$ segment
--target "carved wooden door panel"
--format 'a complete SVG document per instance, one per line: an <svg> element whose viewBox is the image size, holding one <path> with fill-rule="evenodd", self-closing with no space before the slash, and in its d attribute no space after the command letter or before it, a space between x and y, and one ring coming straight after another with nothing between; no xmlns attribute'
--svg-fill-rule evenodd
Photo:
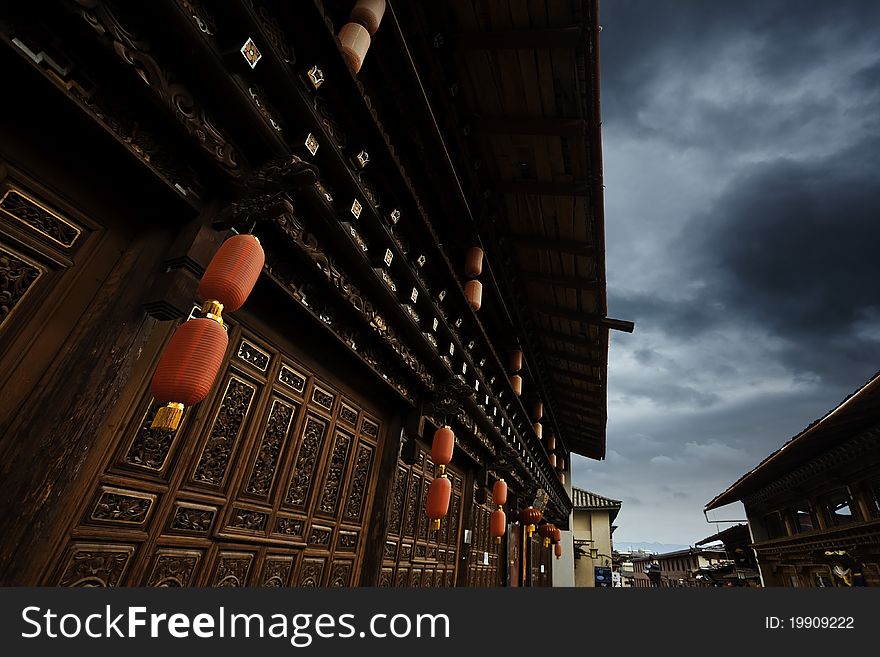
<svg viewBox="0 0 880 657"><path fill-rule="evenodd" d="M533 587L545 587L552 586L551 567L550 559L553 552L552 545L546 549L543 545L543 540L537 532L535 532L528 544L531 551L531 578Z"/></svg>
<svg viewBox="0 0 880 657"><path fill-rule="evenodd" d="M235 586L347 586L357 583L366 521L375 487L377 451L383 435L383 424L374 414L285 354L239 328L231 327L228 361L210 398L187 412L177 433L149 430L155 407L147 392L134 409L132 420L90 495L84 499L70 537L48 575L47 583L64 585Z"/></svg>
<svg viewBox="0 0 880 657"><path fill-rule="evenodd" d="M456 581L462 519L464 475L453 466L447 466L447 472L452 482L452 494L448 516L442 520L440 529L435 532L430 530L430 522L424 511L428 488L434 476L434 465L429 451L420 446L416 461L411 467L399 461L392 496L392 504L379 581L379 586L448 587L455 586Z"/></svg>
<svg viewBox="0 0 880 657"><path fill-rule="evenodd" d="M474 502L472 514L473 520L472 540L469 553L468 582L468 587L496 587L501 585L501 570L504 566L504 559L502 555L501 547L490 534L490 518L492 511L492 504L481 504Z"/></svg>

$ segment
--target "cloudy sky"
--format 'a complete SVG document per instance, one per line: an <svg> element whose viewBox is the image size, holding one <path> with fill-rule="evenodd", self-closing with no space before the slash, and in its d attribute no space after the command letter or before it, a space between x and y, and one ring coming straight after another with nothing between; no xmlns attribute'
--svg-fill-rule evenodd
<svg viewBox="0 0 880 657"><path fill-rule="evenodd" d="M645 541L691 544L715 532L703 519L702 506L781 444L831 408L880 369L880 27L880 2L839 0L601 0L602 105L606 203L609 314L637 322L634 335L613 333L610 355L607 461L574 460L574 484L623 501L614 542ZM722 518L741 518L742 509L730 508Z"/></svg>

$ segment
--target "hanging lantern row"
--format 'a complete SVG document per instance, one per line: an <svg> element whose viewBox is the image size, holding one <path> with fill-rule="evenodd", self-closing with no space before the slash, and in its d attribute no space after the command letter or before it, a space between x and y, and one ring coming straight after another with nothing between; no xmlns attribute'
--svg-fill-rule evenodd
<svg viewBox="0 0 880 657"><path fill-rule="evenodd" d="M465 274L472 279L465 284L464 290L467 301L470 306L475 312L480 309L482 301L482 283L476 278L482 273L483 251L480 247L473 247L468 250L465 266Z"/></svg>
<svg viewBox="0 0 880 657"><path fill-rule="evenodd" d="M386 0L358 0L350 15L350 21L341 28L338 37L340 41L342 53L349 67L355 74L359 72L371 44L371 38L378 29L386 8Z"/></svg>
<svg viewBox="0 0 880 657"><path fill-rule="evenodd" d="M151 392L156 402L164 405L158 409L151 425L152 429L171 431L178 429L185 407L201 402L206 398L219 372L228 344L228 338L223 326L222 311L234 312L242 306L252 290L265 264L265 254L257 238L252 235L237 235L225 241L212 259L200 282L199 293L204 302L201 309L207 317L191 319L178 326L161 357L151 383Z"/></svg>
<svg viewBox="0 0 880 657"><path fill-rule="evenodd" d="M533 429L538 439L542 439L543 437L543 428L541 423L536 421L533 425Z"/></svg>
<svg viewBox="0 0 880 657"><path fill-rule="evenodd" d="M530 538L534 532L537 524L541 521L543 515L541 511L532 506L528 506L520 512L519 520L526 529L528 537Z"/></svg>
<svg viewBox="0 0 880 657"><path fill-rule="evenodd" d="M498 479L493 486L493 501L497 506L490 516L490 535L495 538L495 542L500 544L502 537L506 534L507 521L503 506L507 500L508 487L504 479Z"/></svg>
<svg viewBox="0 0 880 657"><path fill-rule="evenodd" d="M426 502L426 514L432 522L432 531L440 530L441 519L447 516L451 494L451 482L446 473L446 467L451 461L455 443L455 435L449 426L443 426L435 432L432 444L432 458L437 469L434 478L429 487Z"/></svg>

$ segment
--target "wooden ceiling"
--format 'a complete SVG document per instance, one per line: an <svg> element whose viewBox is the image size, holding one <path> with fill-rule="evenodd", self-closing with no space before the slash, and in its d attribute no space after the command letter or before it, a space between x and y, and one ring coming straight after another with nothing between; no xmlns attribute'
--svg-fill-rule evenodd
<svg viewBox="0 0 880 657"><path fill-rule="evenodd" d="M598 89L597 0L451 0L431 18L441 20L452 50L461 93L457 103L470 115L469 145L481 157L497 222L486 249L494 268L502 270L524 322L523 346L533 382L547 392L545 401L568 450L594 458L604 458L605 450L607 356L609 327L632 331L630 323L606 319L603 200Z"/></svg>

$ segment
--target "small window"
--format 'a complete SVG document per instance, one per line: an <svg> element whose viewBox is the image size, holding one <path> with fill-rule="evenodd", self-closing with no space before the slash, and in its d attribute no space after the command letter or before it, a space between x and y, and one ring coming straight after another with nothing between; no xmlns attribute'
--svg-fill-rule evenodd
<svg viewBox="0 0 880 657"><path fill-rule="evenodd" d="M780 514L777 511L764 516L764 525L769 539L784 537L786 533Z"/></svg>
<svg viewBox="0 0 880 657"><path fill-rule="evenodd" d="M794 522L795 528L798 533L813 531L815 527L813 521L812 515L808 504L805 502L794 511Z"/></svg>
<svg viewBox="0 0 880 657"><path fill-rule="evenodd" d="M839 526L849 524L855 520L851 502L846 492L841 491L830 496L826 504L826 508L831 525Z"/></svg>

